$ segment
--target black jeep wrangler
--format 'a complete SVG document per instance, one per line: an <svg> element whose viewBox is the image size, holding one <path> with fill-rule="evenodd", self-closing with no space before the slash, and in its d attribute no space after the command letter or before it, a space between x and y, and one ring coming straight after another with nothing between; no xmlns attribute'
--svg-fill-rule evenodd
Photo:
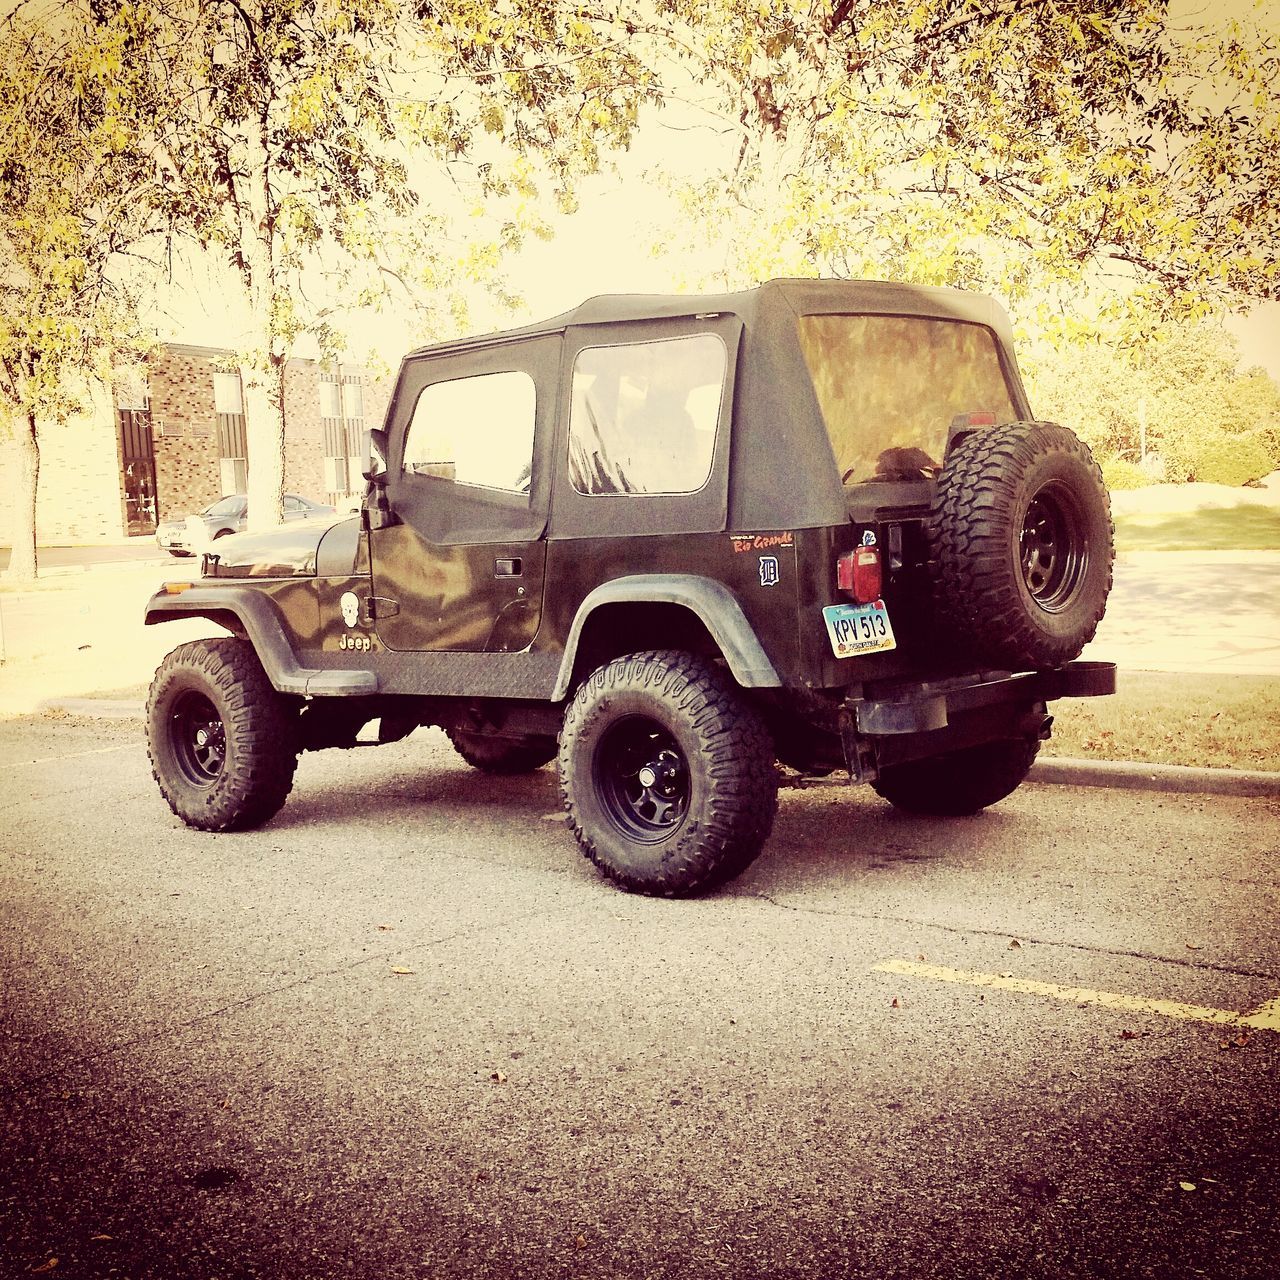
<svg viewBox="0 0 1280 1280"><path fill-rule="evenodd" d="M154 776L173 811L191 826L225 832L268 821L289 795L299 751L350 746L375 719L377 741L397 741L421 725L440 725L468 764L497 775L534 770L557 756L564 809L583 852L622 889L669 896L698 893L738 875L758 854L771 828L781 765L814 778L842 770L913 813L969 815L1007 796L1024 779L1051 724L1048 700L1114 692L1114 666L1073 661L1096 631L1111 584L1113 549L1108 497L1089 451L1070 430L1033 419L1015 362L1006 315L989 299L953 291L868 282L780 281L726 296L599 297L541 325L419 349L404 359L384 429L368 433L367 494L358 517L226 539L204 558L198 584L170 583L147 604L146 623L202 614L232 634L178 647L157 670L147 708Z"/></svg>

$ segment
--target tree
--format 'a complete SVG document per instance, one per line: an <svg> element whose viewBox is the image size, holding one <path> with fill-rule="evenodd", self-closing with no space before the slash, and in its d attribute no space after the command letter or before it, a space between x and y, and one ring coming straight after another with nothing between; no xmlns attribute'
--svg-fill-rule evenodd
<svg viewBox="0 0 1280 1280"><path fill-rule="evenodd" d="M81 11L67 10L53 27L14 12L0 27L0 415L16 446L19 479L10 577L32 580L38 572L36 516L41 431L78 411L88 380L108 380L121 355L142 353L149 337L139 317L138 297L120 269L123 256L137 249L151 227L139 190L146 180L146 157L138 150L132 110L142 99L126 92L127 63L144 32L126 20L98 24Z"/></svg>
<svg viewBox="0 0 1280 1280"><path fill-rule="evenodd" d="M1219 305L1280 295L1280 65L1275 35L1249 22L1173 26L1164 0L855 0L760 4L734 0L658 0L655 15L690 72L686 96L721 135L703 176L679 186L709 245L722 245L725 283L787 273L865 275L993 290L1047 323L1080 289L1104 285L1135 327L1154 318L1203 316Z"/></svg>
<svg viewBox="0 0 1280 1280"><path fill-rule="evenodd" d="M1237 485L1263 476L1280 465L1280 386L1259 368L1240 373L1234 339L1215 322L1203 322L1165 327L1159 340L1125 348L1115 341L1040 343L1027 348L1023 364L1035 412L1070 425L1091 444L1106 469L1112 459L1126 465L1115 470L1137 482L1160 478L1176 482L1195 480Z"/></svg>
<svg viewBox="0 0 1280 1280"><path fill-rule="evenodd" d="M254 339L240 360L250 452L248 512L255 528L280 520L283 483L284 375L289 356L304 332L316 335L327 355L342 349L342 306L375 306L391 289L434 300L438 314L458 313L457 276L478 280L501 292L500 261L528 229L541 230L531 154L543 156L563 204L569 200L574 174L597 163L599 141L625 138L647 85L618 41L600 50L593 25L568 20L577 9L533 0L508 0L494 7L471 0L423 0L409 11L393 0L199 0L191 6L157 4L155 11L181 51L179 66L165 69L181 86L182 109L158 121L164 216L174 228L222 256L238 280L254 320ZM506 199L515 209L486 236L476 234L486 201ZM458 245L459 225L471 233Z"/></svg>

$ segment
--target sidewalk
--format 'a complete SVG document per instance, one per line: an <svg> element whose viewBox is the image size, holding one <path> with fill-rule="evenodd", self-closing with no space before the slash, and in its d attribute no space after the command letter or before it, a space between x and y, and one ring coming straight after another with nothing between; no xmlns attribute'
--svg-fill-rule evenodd
<svg viewBox="0 0 1280 1280"><path fill-rule="evenodd" d="M90 567L105 564L151 562L160 563L172 559L157 546L154 535L139 535L88 544L41 546L37 551L40 575L82 571ZM11 556L11 547L0 545L0 583L4 583Z"/></svg>
<svg viewBox="0 0 1280 1280"><path fill-rule="evenodd" d="M1114 661L1121 669L1178 672L1202 672L1280 677L1280 551L1212 551L1158 552L1125 552L1116 560L1113 592L1096 638L1082 656L1089 659Z"/></svg>
<svg viewBox="0 0 1280 1280"><path fill-rule="evenodd" d="M223 633L213 624L199 618L144 628L141 617L146 599L166 580L189 579L198 572L198 561L165 557L148 563L98 564L76 574L49 576L31 589L0 588L0 716L32 713L43 701L132 691L135 700L166 653L183 641ZM1280 552L1149 552L1125 554L1117 563L1114 589L1106 616L1084 657L1115 662L1124 670L1211 672L1280 676Z"/></svg>
<svg viewBox="0 0 1280 1280"><path fill-rule="evenodd" d="M213 623L197 618L145 628L142 621L144 603L164 581L193 578L198 562L167 559L162 563L96 565L86 571L52 577L30 591L0 590L0 718L38 713L44 704L56 703L68 714L112 718L141 716L146 687L163 657L181 642L224 633ZM1146 553L1119 561L1109 613L1084 657L1116 661L1125 670L1216 671L1280 676L1280 553ZM1280 775L1105 761L1044 758L1034 768L1031 781L1225 795L1280 795Z"/></svg>
<svg viewBox="0 0 1280 1280"><path fill-rule="evenodd" d="M31 589L0 591L0 716L32 714L45 700L126 692L137 699L166 653L183 641L224 633L212 623L198 618L147 628L142 623L144 603L165 580L189 578L198 571L198 562L165 559L168 563L105 564L65 575L51 575Z"/></svg>

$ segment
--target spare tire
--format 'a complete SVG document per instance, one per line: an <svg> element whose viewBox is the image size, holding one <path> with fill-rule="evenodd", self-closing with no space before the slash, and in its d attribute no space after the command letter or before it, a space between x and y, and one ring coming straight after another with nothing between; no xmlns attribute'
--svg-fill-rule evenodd
<svg viewBox="0 0 1280 1280"><path fill-rule="evenodd" d="M1075 658L1094 636L1111 588L1114 550L1109 500L1100 472L1086 445L1070 430L1050 422L1018 422L981 430L959 441L939 475L930 517L931 556L935 602L943 628L974 657L1011 670L1059 666Z"/></svg>

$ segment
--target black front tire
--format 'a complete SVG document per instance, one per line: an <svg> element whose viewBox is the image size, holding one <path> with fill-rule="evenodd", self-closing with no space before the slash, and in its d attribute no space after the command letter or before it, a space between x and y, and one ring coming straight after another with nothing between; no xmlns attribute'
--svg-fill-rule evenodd
<svg viewBox="0 0 1280 1280"><path fill-rule="evenodd" d="M1018 739L997 741L921 760L883 768L873 786L880 796L904 811L931 816L969 816L1007 797L1024 781L1038 754L1039 741Z"/></svg>
<svg viewBox="0 0 1280 1280"><path fill-rule="evenodd" d="M561 794L571 827L584 855L621 889L655 896L682 897L705 892L737 876L757 857L771 829L778 797L772 741L763 721L726 673L699 657L679 651L648 651L619 658L597 669L579 689L566 714L559 755Z"/></svg>
<svg viewBox="0 0 1280 1280"><path fill-rule="evenodd" d="M190 827L213 831L245 830L261 825L278 812L291 790L299 752L296 705L273 688L251 644L233 636L186 643L165 657L152 683L147 704L148 743L153 775L172 811Z"/></svg>
<svg viewBox="0 0 1280 1280"><path fill-rule="evenodd" d="M554 737L534 735L518 737L502 737L453 729L448 729L446 734L454 748L466 763L483 772L501 776L511 776L532 772L554 759L557 753L557 742Z"/></svg>

